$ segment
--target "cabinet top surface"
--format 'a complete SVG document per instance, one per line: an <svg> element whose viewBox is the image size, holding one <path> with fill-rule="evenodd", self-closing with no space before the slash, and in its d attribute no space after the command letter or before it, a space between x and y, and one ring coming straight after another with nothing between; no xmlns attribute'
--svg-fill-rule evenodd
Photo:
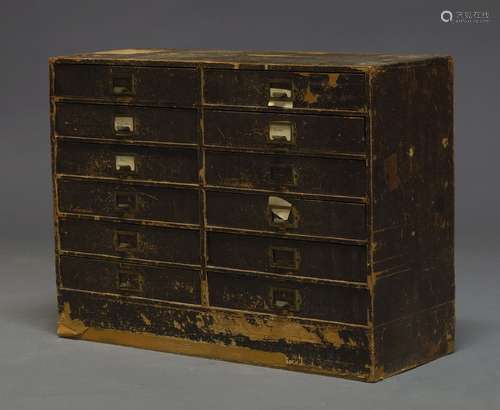
<svg viewBox="0 0 500 410"><path fill-rule="evenodd" d="M92 63L131 63L136 62L142 64L152 63L170 65L187 65L202 64L218 66L232 66L237 69L240 65L259 66L302 66L314 66L356 68L368 68L372 66L382 66L400 64L409 64L439 58L448 58L447 56L426 54L425 55L365 54L322 52L270 51L245 51L181 49L121 49L115 50L99 51L52 58L51 61L59 62Z"/></svg>

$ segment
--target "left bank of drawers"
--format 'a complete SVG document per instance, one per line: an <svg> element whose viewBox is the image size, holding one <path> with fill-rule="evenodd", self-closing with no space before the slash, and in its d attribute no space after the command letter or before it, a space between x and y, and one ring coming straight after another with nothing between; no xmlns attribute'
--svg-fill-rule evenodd
<svg viewBox="0 0 500 410"><path fill-rule="evenodd" d="M138 67L82 64L56 64L54 70L53 94L55 161L60 255L58 263L61 286L74 289L196 304L200 304L200 284L199 280L200 252L198 158L199 116L195 106L200 98L198 70L191 68Z"/></svg>

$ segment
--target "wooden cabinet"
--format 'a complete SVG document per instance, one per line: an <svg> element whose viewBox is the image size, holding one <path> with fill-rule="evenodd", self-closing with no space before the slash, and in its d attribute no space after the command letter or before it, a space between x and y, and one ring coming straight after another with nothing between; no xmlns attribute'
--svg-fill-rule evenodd
<svg viewBox="0 0 500 410"><path fill-rule="evenodd" d="M57 274L60 336L100 341L370 381L377 381L452 352L454 343L453 182L453 62L448 56L414 56L184 50L117 50L51 58L51 121Z"/></svg>

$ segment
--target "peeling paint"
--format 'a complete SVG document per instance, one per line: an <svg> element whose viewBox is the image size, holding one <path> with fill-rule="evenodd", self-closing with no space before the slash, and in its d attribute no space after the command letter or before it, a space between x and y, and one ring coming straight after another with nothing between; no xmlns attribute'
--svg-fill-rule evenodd
<svg viewBox="0 0 500 410"><path fill-rule="evenodd" d="M88 329L88 328L83 322L77 319L71 319L71 309L69 303L65 302L63 306L63 309L59 316L58 326L57 330L57 334L62 337L71 338L81 338Z"/></svg>

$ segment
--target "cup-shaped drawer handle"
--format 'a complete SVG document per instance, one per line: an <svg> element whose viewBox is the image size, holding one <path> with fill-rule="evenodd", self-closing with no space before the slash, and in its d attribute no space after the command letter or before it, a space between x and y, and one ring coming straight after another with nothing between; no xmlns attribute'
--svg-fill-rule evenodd
<svg viewBox="0 0 500 410"><path fill-rule="evenodd" d="M287 312L297 312L300 310L302 301L300 293L298 289L282 288L277 288L271 287L269 295L271 308L278 311Z"/></svg>
<svg viewBox="0 0 500 410"><path fill-rule="evenodd" d="M268 139L268 143L272 144L281 145L289 145L294 144L295 141L294 128L290 122L271 122L269 125Z"/></svg>
<svg viewBox="0 0 500 410"><path fill-rule="evenodd" d="M137 194L133 192L115 192L115 209L123 211L132 211L136 209L137 205Z"/></svg>
<svg viewBox="0 0 500 410"><path fill-rule="evenodd" d="M271 246L268 251L269 257L269 263L270 267L274 268L292 270L298 270L300 262L300 255L299 250L295 248L279 247Z"/></svg>
<svg viewBox="0 0 500 410"><path fill-rule="evenodd" d="M130 75L123 75L113 76L112 81L112 93L117 96L125 96L134 94L134 82L133 77L130 73Z"/></svg>
<svg viewBox="0 0 500 410"><path fill-rule="evenodd" d="M289 165L277 165L275 166L271 166L269 172L270 183L275 184L281 186L296 186L298 179L298 173L294 167Z"/></svg>
<svg viewBox="0 0 500 410"><path fill-rule="evenodd" d="M144 280L143 276L139 273L134 271L124 270L120 270L118 273L117 289L120 291L139 293L143 293L144 284Z"/></svg>
<svg viewBox="0 0 500 410"><path fill-rule="evenodd" d="M289 108L293 108L293 96L291 83L287 82L278 82L276 83L271 83L269 87L269 95L268 106L271 107Z"/></svg>
<svg viewBox="0 0 500 410"><path fill-rule="evenodd" d="M136 171L136 164L135 157L132 155L116 155L115 158L115 168L118 173L132 173Z"/></svg>
<svg viewBox="0 0 500 410"><path fill-rule="evenodd" d="M115 231L113 237L114 247L116 251L133 251L139 249L139 235L137 232L127 231Z"/></svg>
<svg viewBox="0 0 500 410"><path fill-rule="evenodd" d="M113 129L116 135L124 135L133 134L134 130L134 118L130 116L115 116L113 120Z"/></svg>
<svg viewBox="0 0 500 410"><path fill-rule="evenodd" d="M276 196L268 196L268 208L269 222L271 226L279 228L292 228L297 226L298 219L296 211L291 203L284 199Z"/></svg>

